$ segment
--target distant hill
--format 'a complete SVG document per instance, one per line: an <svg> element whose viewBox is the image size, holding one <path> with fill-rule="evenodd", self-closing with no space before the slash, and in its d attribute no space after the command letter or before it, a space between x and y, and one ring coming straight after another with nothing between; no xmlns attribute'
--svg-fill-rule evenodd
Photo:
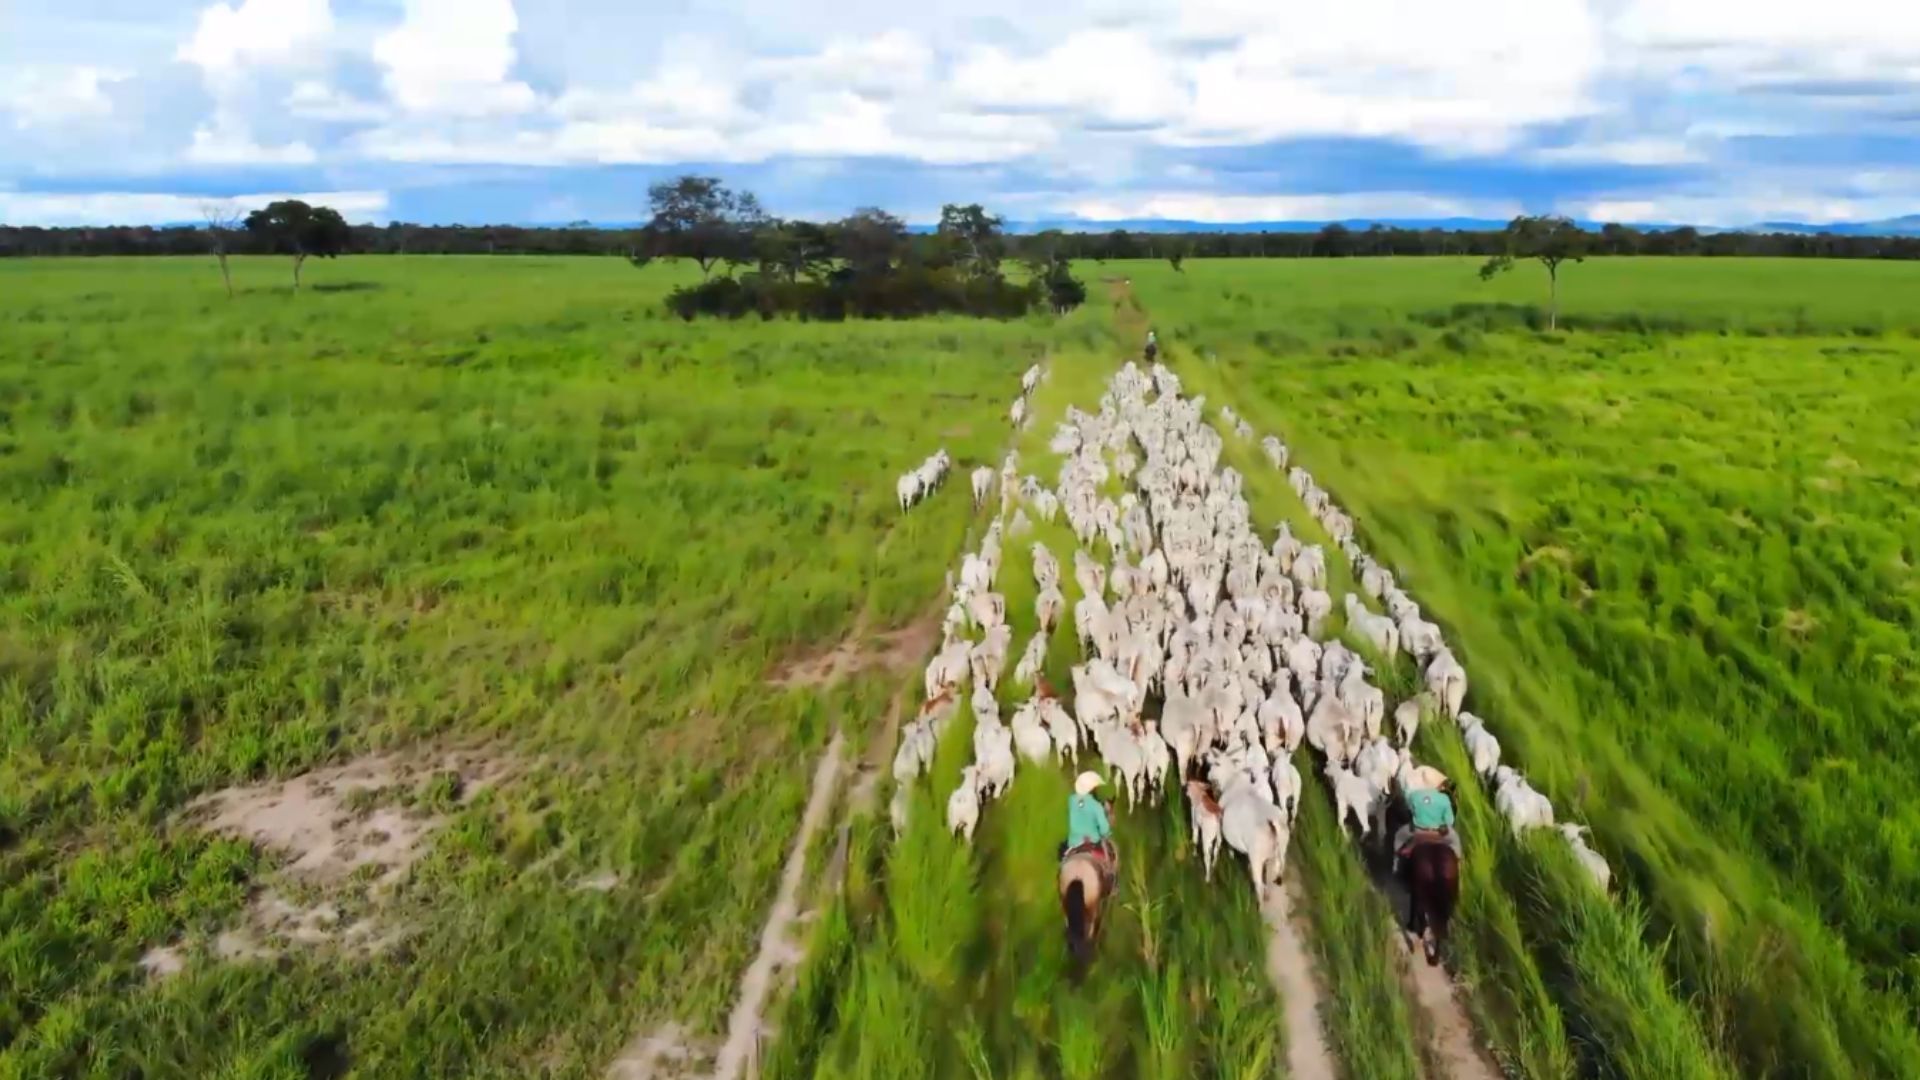
<svg viewBox="0 0 1920 1080"><path fill-rule="evenodd" d="M1855 236L1920 236L1920 213L1871 222L1815 224L1785 221L1763 222L1740 231L1809 234L1824 234Z"/></svg>

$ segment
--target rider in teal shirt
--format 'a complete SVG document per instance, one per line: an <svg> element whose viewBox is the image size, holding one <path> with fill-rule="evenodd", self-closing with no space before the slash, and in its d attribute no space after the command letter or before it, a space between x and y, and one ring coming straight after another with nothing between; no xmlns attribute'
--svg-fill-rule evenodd
<svg viewBox="0 0 1920 1080"><path fill-rule="evenodd" d="M1450 846L1458 858L1464 853L1456 828L1453 802L1447 790L1452 785L1437 771L1422 770L1418 774L1418 786L1404 793L1411 820L1399 829L1394 837L1395 871L1399 871L1401 862L1419 833L1436 834Z"/></svg>
<svg viewBox="0 0 1920 1080"><path fill-rule="evenodd" d="M1422 831L1437 830L1453 827L1455 821L1454 809L1450 797L1441 790L1432 789L1410 791L1407 796L1413 829Z"/></svg>
<svg viewBox="0 0 1920 1080"><path fill-rule="evenodd" d="M1097 773L1085 772L1076 779L1076 792L1069 800L1067 851L1089 843L1108 843L1111 839L1111 824L1105 806L1092 794L1103 782Z"/></svg>

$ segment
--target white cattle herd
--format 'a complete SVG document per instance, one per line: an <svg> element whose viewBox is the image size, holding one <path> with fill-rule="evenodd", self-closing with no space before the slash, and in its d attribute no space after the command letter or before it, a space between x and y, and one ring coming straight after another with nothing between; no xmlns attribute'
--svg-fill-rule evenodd
<svg viewBox="0 0 1920 1080"><path fill-rule="evenodd" d="M1426 715L1459 723L1475 767L1515 832L1555 826L1552 804L1500 758L1499 744L1465 705L1467 673L1392 574L1359 548L1351 518L1297 465L1286 473L1293 489L1348 561L1365 597L1385 607L1384 616L1350 593L1340 607L1353 636L1383 662L1404 651L1421 668L1425 690L1390 711L1365 658L1322 633L1336 603L1328 593L1326 553L1282 524L1269 543L1255 532L1240 473L1221 463L1224 440L1204 419L1204 398L1183 398L1178 377L1157 363L1147 372L1130 362L1115 375L1093 414L1070 407L1048 446L1062 458L1055 487L1018 474L1018 456L1010 452L998 473L1001 505L976 551L964 555L939 648L925 670L925 704L903 728L895 762L895 829L904 828L908 787L928 769L964 690L974 717L973 758L947 802L947 825L970 842L985 803L1007 791L1021 762L1047 765L1096 752L1127 806L1164 799L1170 782L1185 793L1208 880L1222 841L1245 857L1260 895L1281 878L1304 783L1293 756L1304 741L1320 754L1341 824L1353 819L1363 838L1384 830L1388 798L1414 784L1413 738ZM1043 522L1064 516L1078 542L1071 568L1080 598L1068 608L1060 559L1041 542L1029 543L1037 631L1019 652L1012 685L1023 698L1003 723L999 697L1014 641L1000 584L1004 544L1028 530L1027 507ZM1070 609L1077 649L1070 709L1043 678L1049 642ZM950 465L944 450L899 480L903 511L937 485ZM1558 829L1604 891L1610 874L1577 825ZM1031 422L1030 397L1045 373L1037 365L1026 373L1011 415L1016 427ZM976 507L991 498L995 472L982 466L971 477ZM1271 435L1258 444L1271 467L1287 469L1288 448ZM1227 430L1251 440L1252 426L1224 406L1219 411ZM1158 719L1146 715L1150 698L1160 702Z"/></svg>
<svg viewBox="0 0 1920 1080"><path fill-rule="evenodd" d="M904 512L931 495L944 480L951 469L952 460L943 446L916 468L900 475L896 482L896 499L899 509ZM1020 392L1009 410L1009 417L1016 430L1024 429L1030 422L1031 397L1044 376L1044 368L1035 363L1022 375ZM973 470L970 478L974 503L977 508L984 504L992 489L994 471L986 465ZM1011 485L1003 485L1003 513L1010 505L1013 492Z"/></svg>

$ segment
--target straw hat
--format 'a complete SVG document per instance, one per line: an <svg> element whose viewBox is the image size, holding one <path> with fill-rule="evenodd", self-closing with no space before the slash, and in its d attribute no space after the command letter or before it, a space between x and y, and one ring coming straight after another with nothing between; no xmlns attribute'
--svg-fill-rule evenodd
<svg viewBox="0 0 1920 1080"><path fill-rule="evenodd" d="M1436 768L1429 766L1420 766L1412 770L1414 789L1440 790L1448 781L1446 775Z"/></svg>
<svg viewBox="0 0 1920 1080"><path fill-rule="evenodd" d="M1075 791L1081 795L1089 795L1104 782L1100 775L1091 771L1081 773L1075 780Z"/></svg>

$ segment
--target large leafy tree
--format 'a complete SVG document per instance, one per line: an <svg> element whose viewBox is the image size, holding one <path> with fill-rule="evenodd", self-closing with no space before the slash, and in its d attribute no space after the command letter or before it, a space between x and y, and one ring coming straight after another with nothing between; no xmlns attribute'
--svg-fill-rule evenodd
<svg viewBox="0 0 1920 1080"><path fill-rule="evenodd" d="M833 239L824 227L808 222L780 222L761 229L755 238L755 254L761 273L779 277L791 283L805 277L818 280L831 269L834 253Z"/></svg>
<svg viewBox="0 0 1920 1080"><path fill-rule="evenodd" d="M1504 233L1505 251L1490 258L1481 268L1480 275L1484 281L1511 269L1516 261L1531 260L1539 262L1547 271L1549 278L1549 329L1557 329L1557 273L1564 262L1583 262L1591 245L1591 236L1565 216L1521 216L1511 220Z"/></svg>
<svg viewBox="0 0 1920 1080"><path fill-rule="evenodd" d="M876 208L862 208L834 225L833 232L838 256L855 275L866 276L883 275L891 270L907 247L907 227L900 218Z"/></svg>
<svg viewBox="0 0 1920 1080"><path fill-rule="evenodd" d="M756 235L771 222L754 194L730 190L718 178L689 175L650 186L649 198L652 217L646 230L650 255L693 259L707 278L716 262L745 263L754 260Z"/></svg>
<svg viewBox="0 0 1920 1080"><path fill-rule="evenodd" d="M953 262L964 268L969 276L979 278L997 277L1005 248L1002 218L987 213L980 204L957 205L949 204L943 207L937 235L949 248Z"/></svg>
<svg viewBox="0 0 1920 1080"><path fill-rule="evenodd" d="M282 200L250 213L244 221L244 228L277 253L292 255L294 288L299 289L303 263L310 257L333 258L346 251L352 240L352 231L337 210L323 206L312 206L300 200Z"/></svg>

